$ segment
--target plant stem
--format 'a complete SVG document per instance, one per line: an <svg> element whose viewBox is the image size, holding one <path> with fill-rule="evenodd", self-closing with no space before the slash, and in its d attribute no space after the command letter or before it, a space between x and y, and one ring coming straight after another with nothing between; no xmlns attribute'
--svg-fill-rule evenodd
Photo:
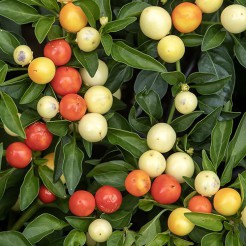
<svg viewBox="0 0 246 246"><path fill-rule="evenodd" d="M207 25L221 24L221 22L207 21L202 21L202 24Z"/></svg>
<svg viewBox="0 0 246 246"><path fill-rule="evenodd" d="M21 75L9 80L8 80L3 83L7 83L10 84L17 81L21 80L25 78L28 78L29 77L28 73Z"/></svg>
<svg viewBox="0 0 246 246"><path fill-rule="evenodd" d="M27 68L10 68L9 67L8 72L17 71L27 71Z"/></svg>
<svg viewBox="0 0 246 246"><path fill-rule="evenodd" d="M27 210L27 211L23 213L23 214L17 221L13 226L11 229L12 230L18 231L19 230L23 227L24 223L30 219L39 209L42 205L40 204L38 200Z"/></svg>

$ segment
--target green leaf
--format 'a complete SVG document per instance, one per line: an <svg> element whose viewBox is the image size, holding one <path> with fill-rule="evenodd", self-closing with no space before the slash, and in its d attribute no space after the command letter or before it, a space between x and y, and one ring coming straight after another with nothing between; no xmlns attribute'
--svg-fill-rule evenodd
<svg viewBox="0 0 246 246"><path fill-rule="evenodd" d="M228 161L233 158L234 166L234 167L245 157L246 153L245 137L244 137L246 133L246 114L245 112L241 119L234 135L232 139L229 144L227 151L226 160Z"/></svg>
<svg viewBox="0 0 246 246"><path fill-rule="evenodd" d="M55 120L53 121L47 121L46 124L47 127L50 132L55 135L62 137L66 135L69 129L69 124L70 126L71 122L66 120Z"/></svg>
<svg viewBox="0 0 246 246"><path fill-rule="evenodd" d="M146 91L148 90L144 90L135 95L136 101L139 105L145 112L149 116L152 123L156 122L155 121L155 120L159 120L162 116L163 113L162 104L158 94L152 90Z"/></svg>
<svg viewBox="0 0 246 246"><path fill-rule="evenodd" d="M150 242L145 246L157 246L164 245L169 242L170 238L170 236L167 232L164 232L156 234L155 238Z"/></svg>
<svg viewBox="0 0 246 246"><path fill-rule="evenodd" d="M39 174L44 184L48 189L49 190L58 197L63 198L63 199L66 198L66 192L64 186L60 180L58 180L55 184L53 181L53 171L46 166L39 166L38 169Z"/></svg>
<svg viewBox="0 0 246 246"><path fill-rule="evenodd" d="M123 228L128 226L131 220L132 215L132 211L129 211L119 210L115 212L110 214L106 214L102 213L100 217L108 221L114 229L123 229Z"/></svg>
<svg viewBox="0 0 246 246"><path fill-rule="evenodd" d="M57 0L41 0L41 1L46 8L50 10L52 10L52 9L56 11L57 12L59 12L60 8L58 4Z"/></svg>
<svg viewBox="0 0 246 246"><path fill-rule="evenodd" d="M146 212L148 212L153 209L154 205L154 204L153 200L145 199L140 199L139 202L138 206L139 208L140 209Z"/></svg>
<svg viewBox="0 0 246 246"><path fill-rule="evenodd" d="M28 109L27 109L23 111L20 118L22 124L24 128L33 123L39 120L40 118L41 120L41 117L37 112L36 110Z"/></svg>
<svg viewBox="0 0 246 246"><path fill-rule="evenodd" d="M212 131L211 140L210 153L210 157L214 165L215 169L216 171L217 169L224 158L225 156L226 151L230 138L232 132L233 122L232 120L227 120L229 121L218 121Z"/></svg>
<svg viewBox="0 0 246 246"><path fill-rule="evenodd" d="M246 181L242 175L240 174L238 174L238 176L240 184L241 197L242 201L241 207L243 210L246 205Z"/></svg>
<svg viewBox="0 0 246 246"><path fill-rule="evenodd" d="M0 117L2 121L11 131L15 133L22 138L25 139L26 136L19 117L17 108L12 98L7 94L3 92L1 92L0 107Z"/></svg>
<svg viewBox="0 0 246 246"><path fill-rule="evenodd" d="M192 33L183 35L180 37L184 43L185 47L194 47L199 46L201 45L203 40L203 36L198 34Z"/></svg>
<svg viewBox="0 0 246 246"><path fill-rule="evenodd" d="M106 33L107 34L101 35L101 42L105 52L108 56L111 54L112 44L113 46L113 40L111 35Z"/></svg>
<svg viewBox="0 0 246 246"><path fill-rule="evenodd" d="M117 61L138 69L149 70L160 72L166 72L166 68L159 62L152 57L141 52L129 46L123 42L122 41L118 41L118 42L113 43L111 54L113 59Z"/></svg>
<svg viewBox="0 0 246 246"><path fill-rule="evenodd" d="M205 150L202 150L202 164L203 170L209 170L214 172L216 171L214 166L210 159L209 158Z"/></svg>
<svg viewBox="0 0 246 246"><path fill-rule="evenodd" d="M221 186L223 186L227 183L230 182L231 178L232 178L232 174L235 161L234 162L235 157L231 157L228 162L225 163L225 168L224 166L223 172L220 179L221 181Z"/></svg>
<svg viewBox="0 0 246 246"><path fill-rule="evenodd" d="M12 34L9 32L2 29L0 29L0 34L1 32L0 39L0 48L3 52L12 57L15 48L20 45L20 43L16 37ZM1 3L0 1L0 5L1 7ZM3 63L2 60L1 63ZM1 9L0 11L1 13ZM2 69L1 70L2 72Z"/></svg>
<svg viewBox="0 0 246 246"><path fill-rule="evenodd" d="M93 144L92 143L85 140L85 139L81 140L83 141L83 145L85 149L86 153L88 156L89 157L93 156L92 155L92 150Z"/></svg>
<svg viewBox="0 0 246 246"><path fill-rule="evenodd" d="M52 40L57 39L63 37L62 29L61 26L57 25L56 26L55 24L51 26L50 30L47 35L48 40Z"/></svg>
<svg viewBox="0 0 246 246"><path fill-rule="evenodd" d="M63 246L72 246L76 245L80 246L85 245L86 239L85 233L75 229L73 231L72 229L66 237L64 241Z"/></svg>
<svg viewBox="0 0 246 246"><path fill-rule="evenodd" d="M2 168L2 163L4 151L3 147L3 143L0 143L0 171ZM0 197L0 199L1 199L1 198Z"/></svg>
<svg viewBox="0 0 246 246"><path fill-rule="evenodd" d="M20 104L27 104L33 102L34 100L38 98L44 89L46 85L44 84L39 84L32 82L26 91L23 95L20 100Z"/></svg>
<svg viewBox="0 0 246 246"><path fill-rule="evenodd" d="M222 44L225 39L226 35L226 31L221 29L223 29L223 28L221 24L216 24L209 26L205 34L202 42L201 49L202 51L206 51L217 47Z"/></svg>
<svg viewBox="0 0 246 246"><path fill-rule="evenodd" d="M42 0L18 0L18 1L28 5L41 6L42 6L42 3L40 1Z"/></svg>
<svg viewBox="0 0 246 246"><path fill-rule="evenodd" d="M107 241L107 246L122 246L123 244L124 236L124 232L122 231L114 231L111 235Z"/></svg>
<svg viewBox="0 0 246 246"><path fill-rule="evenodd" d="M19 1L15 0L3 0L1 1L0 2L0 15L5 17L17 23L18 24L25 24L36 21L40 16L40 15L36 9L28 5L24 4Z"/></svg>
<svg viewBox="0 0 246 246"><path fill-rule="evenodd" d="M25 177L20 189L20 207L21 211L25 210L34 200L37 196L39 191L39 178L35 176L33 167L31 167L25 176Z"/></svg>
<svg viewBox="0 0 246 246"><path fill-rule="evenodd" d="M166 93L168 88L168 84L163 79L160 73L158 72L149 71L141 70L138 74L134 84L134 91L136 94L142 91L144 88L149 91L150 90L152 90L159 95L160 98L163 98Z"/></svg>
<svg viewBox="0 0 246 246"><path fill-rule="evenodd" d="M223 243L223 234L221 233L217 233L213 232L215 233L206 234L202 239L201 242L201 246L212 246L210 245L217 246L221 246L225 245Z"/></svg>
<svg viewBox="0 0 246 246"><path fill-rule="evenodd" d="M238 232L233 232L235 231L231 230L227 233L225 240L225 246L239 246L243 245L241 243L240 236Z"/></svg>
<svg viewBox="0 0 246 246"><path fill-rule="evenodd" d="M67 226L67 225L68 224L61 220L50 214L44 213L37 217L27 225L23 232L23 234L31 243L35 243L40 241L43 238L57 230L60 230Z"/></svg>
<svg viewBox="0 0 246 246"><path fill-rule="evenodd" d="M1 200L4 194L8 180L13 172L14 170L14 168L11 168L4 171L1 171L0 174L0 200Z"/></svg>
<svg viewBox="0 0 246 246"><path fill-rule="evenodd" d="M4 62L0 60L0 84L4 82L8 71L8 65ZM0 43L1 41L1 35L0 37ZM0 46L1 47L2 47L1 43Z"/></svg>
<svg viewBox="0 0 246 246"><path fill-rule="evenodd" d="M48 34L50 30L52 25L54 24L55 20L55 16L44 16L40 18L39 18L35 26L35 35L39 43L41 44L44 40Z"/></svg>
<svg viewBox="0 0 246 246"><path fill-rule="evenodd" d="M211 73L199 72L193 72L195 73L191 73L187 78L186 83L191 84L189 83L200 84L216 80L216 76L215 75Z"/></svg>
<svg viewBox="0 0 246 246"><path fill-rule="evenodd" d="M144 152L148 150L148 148L146 140L141 138L135 133L118 129L110 128L108 130L107 136L110 143L114 145L118 145L132 154L134 157L139 158Z"/></svg>
<svg viewBox="0 0 246 246"><path fill-rule="evenodd" d="M96 2L99 7L100 11L100 17L108 17L108 21L111 21L112 19L112 14L110 0L94 0L92 1Z"/></svg>
<svg viewBox="0 0 246 246"><path fill-rule="evenodd" d="M112 117L109 117L111 118L107 120L108 123L108 127L112 128L123 129L121 130L131 131L131 128L126 118L125 118L120 114L116 112L114 112Z"/></svg>
<svg viewBox="0 0 246 246"><path fill-rule="evenodd" d="M179 246L185 246L194 245L194 243L178 237L173 237L173 241L174 245Z"/></svg>
<svg viewBox="0 0 246 246"><path fill-rule="evenodd" d="M93 77L95 74L98 68L98 56L96 51L88 52L81 51L78 47L79 46L77 46L73 48L73 53L76 58L79 62L88 72L91 77Z"/></svg>
<svg viewBox="0 0 246 246"><path fill-rule="evenodd" d="M236 179L229 187L237 189L240 189L240 184L239 177L236 178ZM244 181L246 178L246 171L243 171L241 174L241 177Z"/></svg>
<svg viewBox="0 0 246 246"><path fill-rule="evenodd" d="M136 246L141 246L145 245L150 242L155 238L156 234L160 233L161 231L160 221L160 217L165 211L166 210L162 210L162 211L146 224L141 227L138 234L138 237L135 243L136 243Z"/></svg>
<svg viewBox="0 0 246 246"><path fill-rule="evenodd" d="M84 156L84 153L80 150L75 141L71 141L71 142L65 145L63 149L64 153L63 171L67 185L68 191L70 195L73 194L73 193L77 186L79 182L82 175L82 164Z"/></svg>
<svg viewBox="0 0 246 246"><path fill-rule="evenodd" d="M168 84L173 85L181 83L184 83L186 79L184 74L183 73L178 71L173 71L175 72L165 72L161 74L162 77ZM180 89L181 91L181 88Z"/></svg>
<svg viewBox="0 0 246 246"><path fill-rule="evenodd" d="M238 0L235 2L237 2L242 5L245 6L246 6L246 1L244 0Z"/></svg>
<svg viewBox="0 0 246 246"><path fill-rule="evenodd" d="M124 246L132 246L135 241L135 239L137 235L137 233L133 231L129 230L126 230L125 237Z"/></svg>
<svg viewBox="0 0 246 246"><path fill-rule="evenodd" d="M91 27L97 28L96 27L96 19L97 21L100 17L100 11L98 6L94 1L90 0L82 0L84 1L79 1L75 2L75 4L81 7L85 14Z"/></svg>
<svg viewBox="0 0 246 246"><path fill-rule="evenodd" d="M177 132L181 132L187 130L197 118L203 114L203 111L195 111L191 113L186 115L183 115L174 119L171 123L170 125L172 126L176 133Z"/></svg>
<svg viewBox="0 0 246 246"><path fill-rule="evenodd" d="M133 16L139 16L144 9L149 6L151 5L145 2L131 2L126 4L120 9L120 10L118 14L118 19L122 19Z"/></svg>
<svg viewBox="0 0 246 246"><path fill-rule="evenodd" d="M205 83L202 83L194 85L190 85L191 88L195 88L199 94L204 95L209 95L217 92L223 88L227 83L231 81L231 76L227 76L227 77L214 81L209 82Z"/></svg>
<svg viewBox="0 0 246 246"><path fill-rule="evenodd" d="M207 138L210 135L213 128L221 111L222 107L218 107L208 115L197 123L191 130L188 135L189 135L194 142L201 142Z"/></svg>
<svg viewBox="0 0 246 246"><path fill-rule="evenodd" d="M240 39L234 38L235 42L234 49L234 53L236 57L240 64L246 68L246 39Z"/></svg>
<svg viewBox="0 0 246 246"><path fill-rule="evenodd" d="M191 212L183 214L191 221L191 222L200 227L213 231L221 231L223 228L223 224L222 222L227 219L226 218L220 215L214 214L204 213L200 213Z"/></svg>
<svg viewBox="0 0 246 246"><path fill-rule="evenodd" d="M109 22L103 27L102 32L104 34L106 33L117 32L125 28L129 25L136 21L138 19L135 17L126 17L128 18L120 19Z"/></svg>
<svg viewBox="0 0 246 246"><path fill-rule="evenodd" d="M88 228L90 224L94 219L95 221L95 218L93 217L84 217L70 216L66 216L65 218L70 225L75 229L79 230L83 232L87 232L88 230Z"/></svg>
<svg viewBox="0 0 246 246"><path fill-rule="evenodd" d="M0 233L0 246L17 246L15 245L22 246L32 246L32 245L25 237L22 233L15 231L3 231L1 232Z"/></svg>

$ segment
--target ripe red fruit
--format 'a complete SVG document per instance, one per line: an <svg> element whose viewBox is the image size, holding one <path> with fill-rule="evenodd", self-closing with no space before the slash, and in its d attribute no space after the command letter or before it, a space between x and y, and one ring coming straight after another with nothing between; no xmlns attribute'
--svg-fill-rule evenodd
<svg viewBox="0 0 246 246"><path fill-rule="evenodd" d="M6 152L6 159L9 165L16 168L24 168L31 162L32 158L32 152L30 148L24 143L20 142L14 142L7 147Z"/></svg>
<svg viewBox="0 0 246 246"><path fill-rule="evenodd" d="M168 174L163 174L159 176L153 181L151 188L151 194L154 200L161 204L171 204L177 201L179 198L181 194L181 186L177 180L172 176Z"/></svg>
<svg viewBox="0 0 246 246"><path fill-rule="evenodd" d="M102 187L98 189L95 195L96 205L99 210L105 213L107 213L109 214L114 212L118 210L120 207L122 203L122 196L121 192L117 189L111 186L102 186Z"/></svg>
<svg viewBox="0 0 246 246"><path fill-rule="evenodd" d="M71 212L72 213L77 216L87 216L91 214L94 210L96 205L94 196L89 192L84 190L80 190L75 192L71 195L71 196L69 200L69 208Z"/></svg>
<svg viewBox="0 0 246 246"><path fill-rule="evenodd" d="M191 198L188 203L188 209L192 211L193 212L210 213L212 212L212 205L209 199L206 197L200 195L196 195Z"/></svg>
<svg viewBox="0 0 246 246"><path fill-rule="evenodd" d="M52 193L43 185L40 186L42 187L40 187L38 196L40 200L41 201L46 204L48 204L54 202L56 200L56 196Z"/></svg>

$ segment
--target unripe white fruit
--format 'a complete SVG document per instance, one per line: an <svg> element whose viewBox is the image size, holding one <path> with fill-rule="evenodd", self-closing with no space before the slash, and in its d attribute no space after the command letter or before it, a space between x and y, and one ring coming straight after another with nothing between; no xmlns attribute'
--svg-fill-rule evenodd
<svg viewBox="0 0 246 246"><path fill-rule="evenodd" d="M222 5L223 4L223 0L196 0L195 2L197 6L201 9L203 13L213 13L217 11Z"/></svg>
<svg viewBox="0 0 246 246"><path fill-rule="evenodd" d="M246 208L245 206L241 213L241 219L244 226L245 228L246 226Z"/></svg>
<svg viewBox="0 0 246 246"><path fill-rule="evenodd" d="M142 12L140 16L140 28L143 33L148 37L155 40L159 40L167 35L170 31L172 24L171 18L170 15L164 8L156 6L149 6L151 7L146 7Z"/></svg>
<svg viewBox="0 0 246 246"><path fill-rule="evenodd" d="M38 101L37 106L37 111L41 117L48 119L50 119L57 115L57 114L59 111L59 104L57 100L54 97L50 96L44 96Z"/></svg>
<svg viewBox="0 0 246 246"><path fill-rule="evenodd" d="M192 159L188 154L181 152L177 152L172 154L167 158L167 163L165 173L169 174L175 178L179 183L184 183L185 181L183 178L183 176L190 178L193 176L195 168L194 163Z"/></svg>
<svg viewBox="0 0 246 246"><path fill-rule="evenodd" d="M100 85L104 85L106 82L108 78L108 68L106 64L106 63L99 59L98 62L98 68L94 76L92 77L90 76L88 72L85 68L81 68L80 71L81 76L85 85L90 86Z"/></svg>
<svg viewBox="0 0 246 246"><path fill-rule="evenodd" d="M12 131L5 125L3 125L5 132L9 135L15 137L19 135L17 134ZM19 112L18 115L20 119L21 114Z"/></svg>
<svg viewBox="0 0 246 246"><path fill-rule="evenodd" d="M24 66L29 64L33 59L33 53L29 46L25 45L20 45L16 47L13 54L14 61L19 65Z"/></svg>
<svg viewBox="0 0 246 246"><path fill-rule="evenodd" d="M166 167L166 161L164 156L159 152L155 150L148 150L141 155L138 162L139 168L140 169L144 171L152 178L154 178L162 174L164 171Z"/></svg>
<svg viewBox="0 0 246 246"><path fill-rule="evenodd" d="M88 232L90 236L94 241L99 242L106 242L111 235L112 233L112 227L110 223L107 220L103 219L96 219L89 225Z"/></svg>
<svg viewBox="0 0 246 246"><path fill-rule="evenodd" d="M177 94L174 100L175 107L177 110L179 112L183 114L188 114L192 112L196 109L198 102L196 95L189 91L185 91Z"/></svg>
<svg viewBox="0 0 246 246"><path fill-rule="evenodd" d="M79 48L83 51L88 52L92 51L96 49L100 43L100 35L98 31L95 28L91 27L83 27L78 33L77 31L76 41L78 44Z"/></svg>
<svg viewBox="0 0 246 246"><path fill-rule="evenodd" d="M86 92L84 96L84 98L86 102L88 112L103 114L109 111L112 106L113 102L113 97L111 91L107 88L103 86L92 86L94 87L90 87Z"/></svg>
<svg viewBox="0 0 246 246"><path fill-rule="evenodd" d="M226 30L231 33L238 34L236 33L240 33L246 30L246 7L243 6L238 4L234 4L230 5L223 10L221 14L221 23Z"/></svg>
<svg viewBox="0 0 246 246"><path fill-rule="evenodd" d="M208 196L209 197L215 194L220 188L220 180L216 173L212 171L206 170L202 171L195 177L195 188L198 193L204 196Z"/></svg>
<svg viewBox="0 0 246 246"><path fill-rule="evenodd" d="M176 134L174 130L169 124L165 123L158 123L153 126L152 126L148 132L147 137L147 144L150 149L158 151L161 153L165 153L171 150L173 147L176 141Z"/></svg>
<svg viewBox="0 0 246 246"><path fill-rule="evenodd" d="M100 141L106 136L108 128L107 122L105 118L105 117L100 114L96 113L88 113L84 115L79 122L78 128L80 136L89 142L98 142Z"/></svg>

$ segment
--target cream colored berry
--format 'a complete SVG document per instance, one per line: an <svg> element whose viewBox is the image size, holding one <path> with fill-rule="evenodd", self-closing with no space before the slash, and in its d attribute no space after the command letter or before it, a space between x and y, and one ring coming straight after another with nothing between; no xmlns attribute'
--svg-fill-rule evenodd
<svg viewBox="0 0 246 246"><path fill-rule="evenodd" d="M217 11L222 5L223 4L223 0L196 0L195 2L197 6L201 9L203 13L213 13Z"/></svg>
<svg viewBox="0 0 246 246"><path fill-rule="evenodd" d="M44 96L38 101L37 106L37 111L41 117L50 119L56 116L59 111L59 104L57 100L54 97L50 96Z"/></svg>
<svg viewBox="0 0 246 246"><path fill-rule="evenodd" d="M14 61L19 65L24 66L29 64L33 59L33 53L29 46L25 45L20 45L16 47L13 54Z"/></svg>
<svg viewBox="0 0 246 246"><path fill-rule="evenodd" d="M197 98L195 94L189 91L185 91L177 94L174 100L175 107L177 110L179 112L183 114L188 114L192 112L196 109L198 102Z"/></svg>

